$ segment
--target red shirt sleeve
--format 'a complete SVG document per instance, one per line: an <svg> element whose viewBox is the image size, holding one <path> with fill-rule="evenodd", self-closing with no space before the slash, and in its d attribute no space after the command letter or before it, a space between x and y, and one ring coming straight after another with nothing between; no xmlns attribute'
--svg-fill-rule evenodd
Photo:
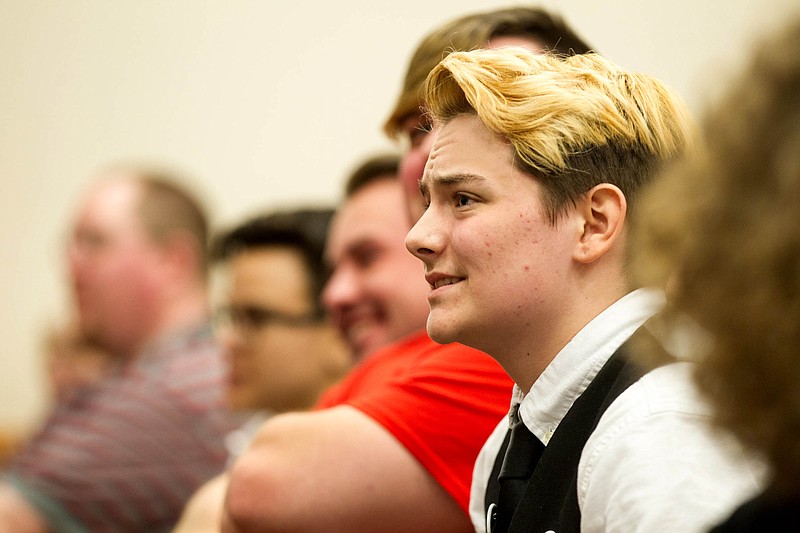
<svg viewBox="0 0 800 533"><path fill-rule="evenodd" d="M501 419L508 412L513 382L496 362L486 354L456 343L444 345L437 344L422 334L374 354L359 367L345 381L322 398L319 407L341 404L351 405L374 419L395 436L454 498L464 511L468 512L470 486L474 462L483 444Z"/></svg>

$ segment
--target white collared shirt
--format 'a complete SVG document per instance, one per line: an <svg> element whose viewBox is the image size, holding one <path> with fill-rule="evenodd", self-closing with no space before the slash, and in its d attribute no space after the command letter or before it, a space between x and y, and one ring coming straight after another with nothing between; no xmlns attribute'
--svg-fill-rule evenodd
<svg viewBox="0 0 800 533"><path fill-rule="evenodd" d="M578 499L582 517L581 532L681 531L700 531L724 516L740 501L757 490L759 469L744 459L730 439L724 439L709 429L707 408L693 390L690 363L675 363L651 372L630 387L611 404L584 448L579 466ZM545 445L567 412L615 351L663 305L663 294L640 288L618 300L584 327L557 355L526 394L515 386L511 405L519 403L522 421ZM475 462L469 514L477 533L485 533L485 491L492 468L509 426L504 418L488 439Z"/></svg>

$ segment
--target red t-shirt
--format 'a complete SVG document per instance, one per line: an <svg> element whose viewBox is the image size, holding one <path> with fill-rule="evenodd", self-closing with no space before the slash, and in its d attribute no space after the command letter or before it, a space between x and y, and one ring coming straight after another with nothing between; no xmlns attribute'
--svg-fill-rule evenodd
<svg viewBox="0 0 800 533"><path fill-rule="evenodd" d="M424 331L376 352L358 365L341 383L326 391L317 404L317 409L346 404L358 409L374 419L394 435L433 476L467 513L473 467L479 451L492 431L509 410L513 382L497 362L484 353L457 343L442 345L431 340Z"/></svg>

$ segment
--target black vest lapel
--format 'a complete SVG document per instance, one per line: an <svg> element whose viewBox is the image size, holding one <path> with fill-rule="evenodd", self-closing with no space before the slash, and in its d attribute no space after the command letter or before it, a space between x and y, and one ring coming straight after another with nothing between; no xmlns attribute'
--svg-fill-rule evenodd
<svg viewBox="0 0 800 533"><path fill-rule="evenodd" d="M563 419L547 445L527 487L526 491L509 527L509 533L553 530L558 533L580 532L580 512L577 499L577 481L578 465L583 447L608 406L629 386L640 378L643 372L624 355L629 349L629 340L613 354L581 396L575 402ZM504 455L503 449L497 457L486 492L486 507L496 500L498 491L496 476ZM503 446L507 445L507 436Z"/></svg>

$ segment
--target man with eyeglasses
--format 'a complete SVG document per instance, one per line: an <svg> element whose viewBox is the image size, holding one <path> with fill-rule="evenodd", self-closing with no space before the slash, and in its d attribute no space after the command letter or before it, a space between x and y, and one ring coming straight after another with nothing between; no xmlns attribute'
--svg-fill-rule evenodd
<svg viewBox="0 0 800 533"><path fill-rule="evenodd" d="M67 251L68 272L81 333L114 358L115 364L99 379L75 391L53 411L4 472L0 486L0 531L36 533L47 531L112 531L123 533L162 531L174 524L189 497L201 484L224 469L227 456L223 439L235 425L224 399L226 367L219 345L214 338L208 309L206 245L208 222L202 203L183 185L189 181L172 170L146 164L117 164L103 169L82 196L75 213Z"/></svg>
<svg viewBox="0 0 800 533"><path fill-rule="evenodd" d="M227 443L232 461L244 450L253 434L270 415L290 411L306 410L314 404L322 391L341 377L351 365L351 356L337 329L327 321L319 297L328 273L322 259L329 223L334 211L325 207L271 213L253 218L220 235L212 246L212 258L219 263L226 303L216 314L216 326L230 363L228 398L233 410L253 413L242 427L228 436ZM194 532L219 529L221 506L227 481L224 475L205 484L195 495L187 506L175 532Z"/></svg>
<svg viewBox="0 0 800 533"><path fill-rule="evenodd" d="M277 212L250 220L220 237L213 248L214 257L224 263L227 285L227 305L217 313L217 326L231 366L228 396L232 408L239 410L266 410L277 412L307 409L315 403L320 392L340 378L350 366L350 355L336 328L327 322L320 301L320 292L325 282L326 270L322 262L325 238L332 211L328 209L302 209L289 212Z"/></svg>

